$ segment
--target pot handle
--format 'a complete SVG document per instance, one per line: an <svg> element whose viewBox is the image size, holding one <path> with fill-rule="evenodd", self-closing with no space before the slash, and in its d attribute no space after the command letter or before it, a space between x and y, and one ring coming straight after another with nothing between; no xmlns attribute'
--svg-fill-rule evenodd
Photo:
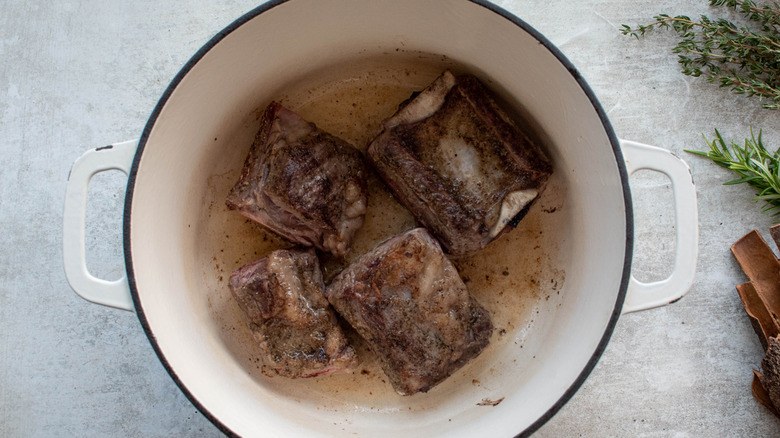
<svg viewBox="0 0 780 438"><path fill-rule="evenodd" d="M114 144L89 150L75 161L68 176L63 217L63 255L66 278L74 291L83 298L91 302L120 309L132 311L134 307L126 273L119 280L109 281L97 278L90 274L86 266L85 227L87 193L90 180L97 173L110 170L119 170L129 175L138 142L134 140Z"/></svg>
<svg viewBox="0 0 780 438"><path fill-rule="evenodd" d="M671 179L675 209L676 247L674 268L670 276L664 280L648 283L639 282L632 274L629 282L628 291L622 314L658 307L677 301L688 292L694 281L698 251L698 221L697 198L692 175L688 166L681 158L664 149L631 141L621 140L621 145L629 175L641 169L651 170L663 173Z"/></svg>

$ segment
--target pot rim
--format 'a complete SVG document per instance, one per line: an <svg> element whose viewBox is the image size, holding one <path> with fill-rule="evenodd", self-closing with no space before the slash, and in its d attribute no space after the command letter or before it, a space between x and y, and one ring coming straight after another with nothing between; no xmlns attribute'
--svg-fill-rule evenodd
<svg viewBox="0 0 780 438"><path fill-rule="evenodd" d="M634 240L634 226L632 200L629 184L629 177L618 139L604 110L590 87L574 65L553 43L523 20L499 6L484 0L467 0L495 13L519 27L530 35L548 50L569 72L590 101L599 118L612 147L621 181L626 219L625 249L622 276L616 302L605 330L596 348L580 374L563 394L542 416L515 437L526 437L531 435L554 416L573 396L596 366L610 339L622 310L629 284ZM184 65L169 84L154 108L142 132L128 178L123 215L123 238L124 256L129 287L138 319L158 358L170 376L191 403L226 436L239 436L217 418L188 390L166 358L150 327L137 291L133 267L130 231L134 189L139 163L152 129L163 108L179 84L200 60L223 39L246 23L263 13L290 0L270 0L247 12L220 31L202 46Z"/></svg>

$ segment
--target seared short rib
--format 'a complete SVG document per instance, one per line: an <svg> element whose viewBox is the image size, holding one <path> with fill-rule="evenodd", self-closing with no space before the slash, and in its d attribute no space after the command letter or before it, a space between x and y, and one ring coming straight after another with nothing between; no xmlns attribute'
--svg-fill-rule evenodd
<svg viewBox="0 0 780 438"><path fill-rule="evenodd" d="M311 377L341 371L351 371L357 364L357 356L342 332L334 312L323 295L324 286L318 260L314 250L277 250L266 257L244 266L233 272L229 280L229 287L234 297L249 319L252 333L259 344L264 365L285 377Z"/></svg>
<svg viewBox="0 0 780 438"><path fill-rule="evenodd" d="M445 256L436 240L424 229L418 228L392 238L360 257L337 276L326 289L327 298L336 310L365 339L380 362L394 389L403 396L428 391L476 356L488 345L493 328L488 312L472 298L454 266Z"/></svg>
<svg viewBox="0 0 780 438"><path fill-rule="evenodd" d="M543 190L552 171L551 163L540 148L500 108L484 86L472 75L455 76L447 70L424 90L401 105L400 109L383 123L383 130L368 147L368 158L395 195L439 240L448 253L455 255L470 253L483 247L516 224Z"/></svg>
<svg viewBox="0 0 780 438"><path fill-rule="evenodd" d="M292 241L341 256L347 252L356 231L361 227L366 209L366 169L362 154L346 142L317 128L277 102L272 102L263 115L260 129L252 145L239 179L228 195L226 205Z"/></svg>

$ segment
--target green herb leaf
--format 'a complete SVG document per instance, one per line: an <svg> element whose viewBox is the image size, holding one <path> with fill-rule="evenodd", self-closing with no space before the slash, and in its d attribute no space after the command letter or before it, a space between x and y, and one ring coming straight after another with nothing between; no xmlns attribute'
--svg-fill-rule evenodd
<svg viewBox="0 0 780 438"><path fill-rule="evenodd" d="M741 27L723 18L713 20L703 15L696 21L685 15L672 16L665 14L656 15L653 22L634 28L624 24L621 29L622 34L639 38L656 28L673 29L682 39L671 51L676 54L683 74L695 77L704 77L711 83L730 89L734 93L756 98L768 109L780 109L780 7L776 2L770 5L758 6L751 0L710 0L710 5L730 8L742 14L753 28L746 26Z"/></svg>
<svg viewBox="0 0 780 438"><path fill-rule="evenodd" d="M774 217L780 216L780 192L780 149L771 154L764 146L761 130L756 137L752 129L743 147L733 141L728 146L716 128L715 138L711 141L704 137L709 147L709 151L685 150L689 153L709 158L715 163L736 173L738 178L724 183L724 185L747 184L757 189L757 195L754 199L758 201L764 201L766 205L762 212L770 214Z"/></svg>

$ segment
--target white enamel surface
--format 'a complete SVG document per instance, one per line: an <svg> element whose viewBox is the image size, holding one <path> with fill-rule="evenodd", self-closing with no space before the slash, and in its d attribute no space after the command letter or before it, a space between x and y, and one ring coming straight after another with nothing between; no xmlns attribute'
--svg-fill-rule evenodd
<svg viewBox="0 0 780 438"><path fill-rule="evenodd" d="M618 161L608 135L592 104L571 73L543 45L512 22L479 5L463 1L336 1L294 0L260 14L224 38L193 67L170 96L149 134L136 174L130 222L132 264L141 311L160 350L180 381L204 409L235 433L245 436L383 436L432 437L514 436L529 427L562 397L590 362L614 313L624 269L627 224ZM352 403L338 394L307 393L299 382L286 387L279 378L266 381L252 373L226 344L232 342L221 315L235 316L233 308L215 309L221 304L203 278L210 272L200 244L205 239L201 225L209 179L223 171L224 162L241 163L243 151L232 149L226 139L252 139L244 124L257 110L297 76L338 65L339 61L393 51L397 48L442 54L484 79L509 102L521 104L549 137L558 180L567 188L556 256L566 277L560 298L539 305L535 323L524 329L522 349L509 342L487 359L476 360L466 377L455 377L425 395L381 401L381 407ZM496 407L476 405L483 398L494 399L505 397ZM470 383L473 378L487 383L478 389Z"/></svg>

